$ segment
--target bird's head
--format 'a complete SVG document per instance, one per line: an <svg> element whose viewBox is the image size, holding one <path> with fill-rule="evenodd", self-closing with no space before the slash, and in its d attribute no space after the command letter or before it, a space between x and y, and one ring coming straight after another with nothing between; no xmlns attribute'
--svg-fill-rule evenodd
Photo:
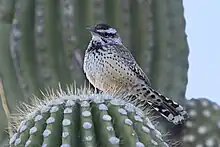
<svg viewBox="0 0 220 147"><path fill-rule="evenodd" d="M88 27L87 26L87 30L92 34L92 40L97 40L103 42L103 44L108 43L116 43L121 44L121 39L118 33L117 34L117 30L106 24L96 24L96 25Z"/></svg>

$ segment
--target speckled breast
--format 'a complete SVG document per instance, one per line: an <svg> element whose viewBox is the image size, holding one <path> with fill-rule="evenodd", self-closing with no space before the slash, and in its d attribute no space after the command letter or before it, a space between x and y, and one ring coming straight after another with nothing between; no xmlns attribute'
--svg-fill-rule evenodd
<svg viewBox="0 0 220 147"><path fill-rule="evenodd" d="M117 87L121 87L123 82L121 81L122 77L123 76L119 74L117 68L115 71L114 65L116 61L112 60L111 55L112 54L104 53L96 53L92 52L87 54L86 53L84 60L84 71L86 74L86 76L90 83L95 87L105 92L114 92L119 88Z"/></svg>

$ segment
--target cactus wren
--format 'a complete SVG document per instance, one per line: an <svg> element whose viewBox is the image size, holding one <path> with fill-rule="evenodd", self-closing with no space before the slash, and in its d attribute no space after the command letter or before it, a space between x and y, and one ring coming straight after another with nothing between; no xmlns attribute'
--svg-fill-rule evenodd
<svg viewBox="0 0 220 147"><path fill-rule="evenodd" d="M182 106L170 99L162 95L153 89L152 88L149 80L143 71L136 62L130 51L123 45L119 35L115 29L106 24L99 24L87 28L90 33L92 34L92 38L85 53L83 69L89 82L96 88L104 92L109 93L115 93L115 91L123 91L127 93L129 97L142 105L148 105L152 106L154 110L158 112L169 121L177 125L183 123L188 117L187 113Z"/></svg>

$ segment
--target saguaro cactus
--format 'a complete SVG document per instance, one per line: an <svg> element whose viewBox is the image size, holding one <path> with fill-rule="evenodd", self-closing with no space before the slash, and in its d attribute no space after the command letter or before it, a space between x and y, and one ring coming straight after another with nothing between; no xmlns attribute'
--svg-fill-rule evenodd
<svg viewBox="0 0 220 147"><path fill-rule="evenodd" d="M154 38L153 42L152 57L150 73L150 77L153 85L168 96L169 96L183 103L185 95L185 90L187 82L188 58L189 50L187 44L185 32L185 20L183 14L183 7L182 0L176 1L160 1L156 0L156 1L152 0L151 4L153 24L153 38ZM179 91L176 91L174 87L178 87ZM178 40L178 44L176 43Z"/></svg>
<svg viewBox="0 0 220 147"><path fill-rule="evenodd" d="M12 20L12 16L11 13L14 12L14 1L12 0L8 0L10 1L4 0L6 1L0 1L2 2L0 6L0 52L0 76L1 78L5 89L4 90L8 101L11 108L14 107L16 99L17 100L22 100L23 95L22 94L21 90L18 84L17 78L15 74L15 71L12 58L10 51L10 43L9 45L10 39L10 33ZM10 90L10 88L13 92L13 94Z"/></svg>
<svg viewBox="0 0 220 147"><path fill-rule="evenodd" d="M59 90L58 95L49 95L51 100L44 100L37 104L33 103L34 107L26 112L23 112L25 115L17 128L17 131L10 140L10 147L21 146L40 146L55 147L62 146L60 147L81 146L106 146L111 147L128 146L132 147L157 146L166 147L170 146L164 141L163 136L155 127L151 122L147 115L140 109L131 104L112 95L100 94L86 93L84 92L78 95L73 95L73 92L65 93Z"/></svg>
<svg viewBox="0 0 220 147"><path fill-rule="evenodd" d="M18 25L20 26L20 30L21 36L19 46L20 64L24 78L24 82L27 83L29 91L38 94L39 92L39 88L41 87L39 83L39 79L40 79L38 72L39 70L37 64L36 52L35 47L34 26L35 28L35 0L30 0L32 1L27 0L24 0L20 1L20 8L18 16Z"/></svg>
<svg viewBox="0 0 220 147"><path fill-rule="evenodd" d="M14 112L12 108L14 108L19 100L23 100L23 95L22 93L15 74L15 69L13 63L13 62L10 51L10 44L9 44L12 19L13 19L14 9L14 5L15 1L13 0L1 0L0 3L0 54L0 77L1 81L5 88L0 90L4 90L5 94L7 98L7 103L9 107L10 110ZM0 125L0 147L5 139L6 141L7 139L7 133L4 131L7 126L7 120L2 107L2 103L0 99L0 116L1 120ZM0 86L2 89L3 87Z"/></svg>
<svg viewBox="0 0 220 147"><path fill-rule="evenodd" d="M190 147L215 147L220 146L220 106L213 102L205 98L200 98L198 99L192 99L187 102L187 107L190 117L190 119L186 122L184 131L184 135L182 139L183 145L185 147L185 146Z"/></svg>

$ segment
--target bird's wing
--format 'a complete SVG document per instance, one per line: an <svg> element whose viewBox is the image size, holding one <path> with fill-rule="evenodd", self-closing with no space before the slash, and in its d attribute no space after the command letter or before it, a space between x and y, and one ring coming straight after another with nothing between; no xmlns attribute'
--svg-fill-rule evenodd
<svg viewBox="0 0 220 147"><path fill-rule="evenodd" d="M129 67L137 76L139 78L144 81L145 81L146 84L150 86L151 84L148 78L142 69L140 68L135 59L129 50L123 45L116 44L115 46L114 44L115 50L117 53L121 58L125 64L129 66Z"/></svg>

